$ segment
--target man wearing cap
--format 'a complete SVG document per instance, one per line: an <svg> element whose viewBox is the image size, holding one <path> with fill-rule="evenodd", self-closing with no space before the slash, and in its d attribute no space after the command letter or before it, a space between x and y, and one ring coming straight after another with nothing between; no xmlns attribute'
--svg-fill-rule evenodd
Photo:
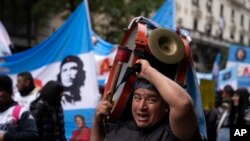
<svg viewBox="0 0 250 141"><path fill-rule="evenodd" d="M189 95L183 88L151 66L146 60L138 60L137 63L141 64L141 71L137 75L138 79L136 83L132 100L131 112L132 114L132 119L123 122L113 123L102 123L105 117L109 116L113 105L107 99L107 95L103 98L97 107L91 132L91 140L94 141L133 141L181 141L196 141L201 140L198 131L198 125L196 116L191 97Z"/></svg>

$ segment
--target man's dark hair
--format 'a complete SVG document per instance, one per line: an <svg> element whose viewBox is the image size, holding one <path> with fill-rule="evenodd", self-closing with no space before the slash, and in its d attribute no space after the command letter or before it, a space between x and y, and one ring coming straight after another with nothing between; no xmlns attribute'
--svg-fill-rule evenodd
<svg viewBox="0 0 250 141"><path fill-rule="evenodd" d="M232 103L231 109L230 120L231 124L241 125L245 125L246 124L245 121L244 116L245 118L245 110L248 108L249 104L249 95L250 95L247 89L248 88L241 87L243 88L240 88L236 89L235 94L237 94L239 97L238 106L236 106ZM237 115L237 116L234 115L238 114Z"/></svg>
<svg viewBox="0 0 250 141"><path fill-rule="evenodd" d="M234 91L232 87L233 86L227 85L226 85L223 90L224 92L230 95L230 97L232 97L234 93Z"/></svg>
<svg viewBox="0 0 250 141"><path fill-rule="evenodd" d="M34 86L34 82L33 77L31 73L26 71L27 72L22 72L17 75L18 77L22 77L25 78L25 79L30 81L30 86Z"/></svg>
<svg viewBox="0 0 250 141"><path fill-rule="evenodd" d="M5 90L8 94L12 95L13 91L13 83L11 78L7 75L0 75L0 87L4 92Z"/></svg>

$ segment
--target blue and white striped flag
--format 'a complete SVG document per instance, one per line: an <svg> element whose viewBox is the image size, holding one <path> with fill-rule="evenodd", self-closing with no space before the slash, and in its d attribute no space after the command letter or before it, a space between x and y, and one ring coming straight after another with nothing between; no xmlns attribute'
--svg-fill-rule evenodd
<svg viewBox="0 0 250 141"><path fill-rule="evenodd" d="M31 72L37 83L35 84L42 86L50 80L54 80L61 81L64 86L69 84L67 81L67 70L72 64L77 66L77 72L75 72L79 79L74 82L72 88L75 90L67 90L69 96L74 92L79 93L76 99L65 98L63 105L65 117L65 121L66 137L69 138L76 127L74 120L74 115L79 114L85 117L86 126L92 127L92 120L99 97L96 72L95 62L93 49L91 40L90 25L86 0L78 6L78 7L59 29L44 41L37 45L26 51L8 56L3 58L4 62L0 63L0 74L7 74L11 76L15 83L17 73L25 71ZM80 71L82 73L79 75L78 75ZM65 65L66 63L70 64Z"/></svg>
<svg viewBox="0 0 250 141"><path fill-rule="evenodd" d="M10 49L11 41L9 36L4 26L0 20L0 57L7 56L12 54Z"/></svg>
<svg viewBox="0 0 250 141"><path fill-rule="evenodd" d="M164 3L162 5L156 12L151 19L157 23L164 27L173 28L175 28L175 1L173 0L164 0Z"/></svg>
<svg viewBox="0 0 250 141"><path fill-rule="evenodd" d="M216 56L213 67L212 74L212 79L214 80L215 84L215 90L218 91L220 90L219 83L219 73L220 69L221 55L219 52Z"/></svg>

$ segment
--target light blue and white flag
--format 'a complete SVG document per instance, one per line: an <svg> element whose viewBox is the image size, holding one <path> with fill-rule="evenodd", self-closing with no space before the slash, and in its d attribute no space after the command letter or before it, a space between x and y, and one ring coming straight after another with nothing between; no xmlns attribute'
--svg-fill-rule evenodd
<svg viewBox="0 0 250 141"><path fill-rule="evenodd" d="M236 75L237 79L237 87L246 87L250 88L250 48L245 46L240 46L233 44L232 43L229 47L229 52L227 64L227 68L235 67L235 66L237 67L237 71Z"/></svg>
<svg viewBox="0 0 250 141"><path fill-rule="evenodd" d="M110 43L104 40L98 35L92 31L92 42L94 46L95 59L96 63L97 72L98 80L98 85L101 87L105 87L106 83L106 81L111 70L111 67L109 66L112 66L115 56L117 48L117 45L113 44Z"/></svg>
<svg viewBox="0 0 250 141"><path fill-rule="evenodd" d="M164 0L164 2L160 8L159 8L151 19L157 23L164 27L173 28L175 29L176 28L175 25L175 1L173 0Z"/></svg>
<svg viewBox="0 0 250 141"><path fill-rule="evenodd" d="M191 62L189 62L187 66L186 76L185 78L186 90L193 100L194 106L197 116L199 128L200 133L202 137L207 139L207 131L205 118L203 109L201 97L200 93L200 89L198 84L197 75L196 77L196 72Z"/></svg>
<svg viewBox="0 0 250 141"><path fill-rule="evenodd" d="M223 86L230 85L235 89L238 87L237 78L237 65L233 66L232 67L221 70L219 74L219 79L220 89L222 89L225 87Z"/></svg>
<svg viewBox="0 0 250 141"><path fill-rule="evenodd" d="M12 54L10 49L11 41L9 36L4 26L0 20L0 57L7 56Z"/></svg>
<svg viewBox="0 0 250 141"><path fill-rule="evenodd" d="M219 85L219 80L218 82L219 78L220 65L221 59L221 55L219 52L216 56L213 67L212 73L212 77L214 81L215 85L215 90L218 91L220 90Z"/></svg>
<svg viewBox="0 0 250 141"><path fill-rule="evenodd" d="M74 120L74 115L79 114L84 116L87 127L92 127L92 121L96 106L99 99L99 95L97 81L95 62L93 49L91 39L91 31L86 0L78 6L78 7L59 29L44 41L28 50L14 55L3 58L4 62L0 63L0 74L7 74L11 76L16 83L16 74L20 72L27 71L31 72L35 80L36 84L42 86L50 80L56 80L61 82L66 87L68 87L67 92L64 93L64 103L62 104L64 109L65 121L66 137L69 138L76 127ZM78 76L73 81L73 85L69 82L69 75L73 75ZM68 71L72 63L77 70L78 71L72 72ZM73 97L73 96L76 91L77 96Z"/></svg>

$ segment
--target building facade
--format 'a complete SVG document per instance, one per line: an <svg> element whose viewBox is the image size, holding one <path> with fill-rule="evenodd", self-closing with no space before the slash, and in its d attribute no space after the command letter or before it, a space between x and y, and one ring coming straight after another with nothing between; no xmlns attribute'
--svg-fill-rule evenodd
<svg viewBox="0 0 250 141"><path fill-rule="evenodd" d="M226 62L227 58L228 47L230 43L237 44L243 46L250 47L250 0L184 0L175 0L176 11L175 12L175 18L176 26L182 28L189 30L193 41L191 44L191 49L193 54L194 62L198 71L205 72L211 72L211 71L215 57L218 52L222 54L222 67L224 67Z"/></svg>
<svg viewBox="0 0 250 141"><path fill-rule="evenodd" d="M12 53L23 51L28 49L40 42L42 41L54 32L64 21L63 17L69 15L69 11L67 10L55 14L53 13L46 13L41 15L43 16L34 16L34 5L39 1L35 0L0 0L0 20L3 24L7 30L11 38L12 43L13 41L14 50L12 50Z"/></svg>
<svg viewBox="0 0 250 141"><path fill-rule="evenodd" d="M215 57L218 52L222 54L222 61L221 68L225 67L228 51L229 44L234 43L243 46L250 47L250 0L175 0L175 26L186 29L190 32L192 39L191 48L196 69L201 72L211 72ZM40 19L45 19L48 23L44 26L40 27L37 20L32 18L31 12L33 3L29 0L25 0L22 4L17 0L0 0L0 20L5 24L6 28L9 32L11 39L15 44L17 49L24 50L40 42L54 32L63 21L62 16L68 14L64 12L57 15L47 15Z"/></svg>

